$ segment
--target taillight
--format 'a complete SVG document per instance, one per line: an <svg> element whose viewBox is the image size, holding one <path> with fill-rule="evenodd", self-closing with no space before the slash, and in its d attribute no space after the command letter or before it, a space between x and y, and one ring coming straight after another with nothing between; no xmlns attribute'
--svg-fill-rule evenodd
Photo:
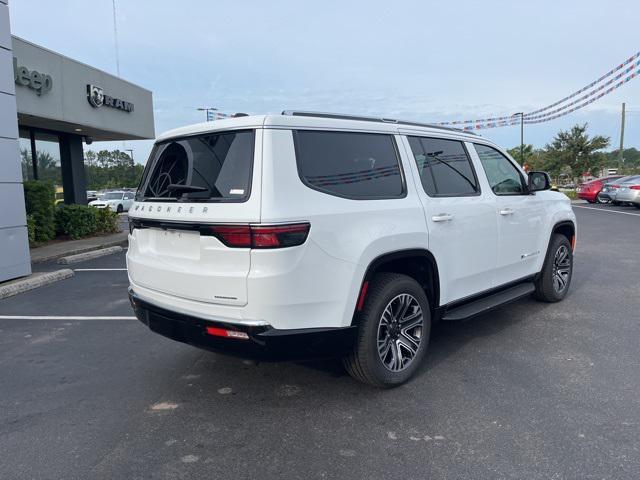
<svg viewBox="0 0 640 480"><path fill-rule="evenodd" d="M213 226L209 228L212 234L228 247L243 248L251 248L251 230L249 225L239 226L231 226L221 225L219 226Z"/></svg>
<svg viewBox="0 0 640 480"><path fill-rule="evenodd" d="M634 190L640 190L640 185L634 185L629 187L631 188L629 189Z"/></svg>
<svg viewBox="0 0 640 480"><path fill-rule="evenodd" d="M310 229L310 223L299 223L295 224L273 225L245 225L237 226L221 225L209 227L209 231L224 244L229 247L238 248L250 248L259 249L282 248L296 246L303 244L306 240Z"/></svg>
<svg viewBox="0 0 640 480"><path fill-rule="evenodd" d="M615 185L611 185L611 188L619 189L620 187L620 185L613 184Z"/></svg>

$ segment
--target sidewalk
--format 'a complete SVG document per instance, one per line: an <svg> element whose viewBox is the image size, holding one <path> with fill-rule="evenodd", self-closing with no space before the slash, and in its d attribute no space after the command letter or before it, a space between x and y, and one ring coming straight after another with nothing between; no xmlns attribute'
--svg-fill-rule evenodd
<svg viewBox="0 0 640 480"><path fill-rule="evenodd" d="M127 243L128 228L123 231L114 234L99 236L76 240L62 241L31 249L30 252L32 264L39 263L55 259L63 256L72 255L89 251L118 245L122 246Z"/></svg>

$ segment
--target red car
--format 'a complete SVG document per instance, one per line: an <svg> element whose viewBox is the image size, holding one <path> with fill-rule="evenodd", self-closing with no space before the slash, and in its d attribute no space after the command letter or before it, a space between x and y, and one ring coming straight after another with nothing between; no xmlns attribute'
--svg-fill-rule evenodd
<svg viewBox="0 0 640 480"><path fill-rule="evenodd" d="M586 200L590 203L594 203L599 202L598 195L602 189L604 184L609 181L622 177L622 175L616 175L612 176L604 177L589 181L579 185L576 190L580 199Z"/></svg>

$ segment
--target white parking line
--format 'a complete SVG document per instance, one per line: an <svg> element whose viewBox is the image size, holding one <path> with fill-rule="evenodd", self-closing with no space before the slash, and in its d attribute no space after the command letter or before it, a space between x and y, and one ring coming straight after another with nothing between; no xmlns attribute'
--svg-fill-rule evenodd
<svg viewBox="0 0 640 480"><path fill-rule="evenodd" d="M79 269L74 269L75 272L79 272L98 271L126 271L126 268L81 268Z"/></svg>
<svg viewBox="0 0 640 480"><path fill-rule="evenodd" d="M600 208L590 207L577 205L573 205L574 208L580 208L593 210L606 212L623 214L635 216L640 216L640 213L623 212L615 210L604 209Z"/></svg>
<svg viewBox="0 0 640 480"><path fill-rule="evenodd" d="M97 320L135 320L136 316L36 316L22 315L24 316L16 315L0 315L0 320L59 320L74 321Z"/></svg>

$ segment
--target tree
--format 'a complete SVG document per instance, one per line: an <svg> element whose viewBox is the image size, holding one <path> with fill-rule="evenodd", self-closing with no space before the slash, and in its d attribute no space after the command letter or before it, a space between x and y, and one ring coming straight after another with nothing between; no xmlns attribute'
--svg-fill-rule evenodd
<svg viewBox="0 0 640 480"><path fill-rule="evenodd" d="M135 187L138 185L144 167L134 163L133 159L126 153L119 150L102 150L97 152L89 150L85 152L85 171L87 179L87 188L93 190L112 188Z"/></svg>
<svg viewBox="0 0 640 480"><path fill-rule="evenodd" d="M584 173L593 173L597 174L597 169L601 167L606 158L601 150L609 146L611 138L599 135L590 138L586 132L588 127L587 123L581 125L576 125L568 131L560 131L554 138L550 144L547 144L545 154L547 163L555 168L560 167L568 167L572 178L576 179Z"/></svg>
<svg viewBox="0 0 640 480"><path fill-rule="evenodd" d="M525 144L523 150L523 157L521 154L520 146L515 147L508 150L508 153L521 165L528 164L534 154L534 147L530 144Z"/></svg>

